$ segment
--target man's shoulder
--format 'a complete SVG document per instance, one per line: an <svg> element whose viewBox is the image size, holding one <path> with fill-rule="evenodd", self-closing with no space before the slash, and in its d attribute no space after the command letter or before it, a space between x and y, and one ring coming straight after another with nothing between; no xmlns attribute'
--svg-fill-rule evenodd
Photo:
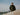
<svg viewBox="0 0 20 15"><path fill-rule="evenodd" d="M13 6L15 6L14 4Z"/></svg>
<svg viewBox="0 0 20 15"><path fill-rule="evenodd" d="M11 5L10 4L10 6L11 6Z"/></svg>

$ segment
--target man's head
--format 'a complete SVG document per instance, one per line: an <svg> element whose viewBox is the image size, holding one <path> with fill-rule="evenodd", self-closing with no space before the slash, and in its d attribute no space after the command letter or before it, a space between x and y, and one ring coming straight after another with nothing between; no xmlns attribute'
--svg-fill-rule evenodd
<svg viewBox="0 0 20 15"><path fill-rule="evenodd" d="M11 5L15 4L13 3L12 1Z"/></svg>

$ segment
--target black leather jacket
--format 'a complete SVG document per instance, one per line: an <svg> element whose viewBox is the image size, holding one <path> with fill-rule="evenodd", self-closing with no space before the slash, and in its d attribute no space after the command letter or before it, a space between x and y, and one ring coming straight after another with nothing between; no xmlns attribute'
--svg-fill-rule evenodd
<svg viewBox="0 0 20 15"><path fill-rule="evenodd" d="M10 5L10 9L11 11L15 11L16 9L14 5Z"/></svg>

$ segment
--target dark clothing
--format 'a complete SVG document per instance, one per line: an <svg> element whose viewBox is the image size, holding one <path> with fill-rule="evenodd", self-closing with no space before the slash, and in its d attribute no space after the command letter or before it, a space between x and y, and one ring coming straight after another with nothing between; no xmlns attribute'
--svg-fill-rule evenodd
<svg viewBox="0 0 20 15"><path fill-rule="evenodd" d="M15 11L16 9L14 5L10 5L10 9L11 11Z"/></svg>

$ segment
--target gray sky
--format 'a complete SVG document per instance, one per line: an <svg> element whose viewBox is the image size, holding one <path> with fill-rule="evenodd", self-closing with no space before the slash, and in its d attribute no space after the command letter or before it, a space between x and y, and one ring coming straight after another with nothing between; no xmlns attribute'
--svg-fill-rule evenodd
<svg viewBox="0 0 20 15"><path fill-rule="evenodd" d="M11 5L11 2L13 2L16 7L16 9L20 9L20 0L0 0L0 11L3 8L3 11L4 9L6 10L7 9L7 12L9 10L9 6ZM5 8L7 8L5 9Z"/></svg>

